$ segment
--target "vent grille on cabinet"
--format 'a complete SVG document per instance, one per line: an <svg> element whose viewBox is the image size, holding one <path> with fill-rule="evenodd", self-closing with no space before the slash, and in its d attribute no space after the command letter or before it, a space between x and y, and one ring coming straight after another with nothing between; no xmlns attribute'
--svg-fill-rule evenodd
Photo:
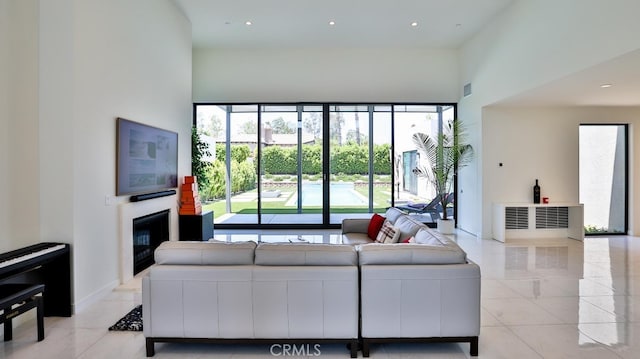
<svg viewBox="0 0 640 359"><path fill-rule="evenodd" d="M528 229L528 207L505 207L505 229Z"/></svg>
<svg viewBox="0 0 640 359"><path fill-rule="evenodd" d="M567 228L569 227L568 212L568 207L536 207L536 229L550 229Z"/></svg>

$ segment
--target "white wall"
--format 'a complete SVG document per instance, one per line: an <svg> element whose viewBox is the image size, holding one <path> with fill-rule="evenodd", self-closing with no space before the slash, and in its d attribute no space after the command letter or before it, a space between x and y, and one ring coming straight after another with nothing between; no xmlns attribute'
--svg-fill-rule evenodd
<svg viewBox="0 0 640 359"><path fill-rule="evenodd" d="M491 174L484 173L489 169L493 170L497 158L484 154L486 145L491 145L492 136L483 137L491 131L484 128L486 121L496 121L485 117L484 107L499 101L545 84L640 48L640 38L635 35L640 32L640 22L635 21L635 14L640 13L640 1L615 0L604 2L597 0L569 0L565 1L543 0L518 0L501 14L488 26L461 47L459 55L460 63L459 90L466 83L472 83L473 95L459 100L459 117L477 131L473 133L472 143L476 151L476 161L490 161L485 164L478 162L461 173L464 190L459 203L459 225L468 231L486 237L490 232L491 212L486 209L494 194L488 189L493 187ZM525 122L521 131L531 128ZM535 108L526 110L535 114ZM548 133L555 130L548 126ZM544 124L543 116L539 116ZM515 117L512 121L520 121Z"/></svg>
<svg viewBox="0 0 640 359"><path fill-rule="evenodd" d="M0 239L0 252L11 250L28 245L38 238L39 230L38 211L33 209L38 205L38 130L37 123L38 109L33 105L37 98L37 2L33 0L20 1L16 0L1 0L0 5L0 162Z"/></svg>
<svg viewBox="0 0 640 359"><path fill-rule="evenodd" d="M578 186L579 182L578 129L576 120L565 109L517 108L495 108L489 107L484 109L482 130L483 152L481 160L483 168L483 192L482 212L487 215L483 216L482 238L491 238L492 203L517 202L532 202L532 188L535 183L535 179L539 179L542 196L549 197L551 202L568 202L577 203L579 196Z"/></svg>
<svg viewBox="0 0 640 359"><path fill-rule="evenodd" d="M256 49L194 49L193 82L194 102L302 102L306 101L323 102L337 101L346 102L456 102L458 98L457 83L457 56L455 50L385 49L338 48L332 49Z"/></svg>
<svg viewBox="0 0 640 359"><path fill-rule="evenodd" d="M0 123L0 129L7 129L9 141L1 149L9 148L9 161L0 156L2 169L9 168L12 173L0 176L0 184L9 183L12 191L18 183L28 185L28 197L23 196L19 187L0 214L2 221L13 221L12 225L20 230L9 231L0 229L0 234L9 238L10 247L15 248L42 241L58 241L71 243L74 275L74 296L76 308L81 307L118 283L119 205L126 205L128 198L115 198L116 117L122 117L179 132L179 177L190 173L191 82L191 25L171 0L107 0L16 1L12 5L21 4L6 15L25 29L1 35L20 45L20 53L10 58L19 66L18 80L10 80L10 87L25 83L18 93L16 105L8 110L11 117L20 121ZM14 70L5 58L0 74L5 77L8 69ZM19 240L25 233L30 234L28 242ZM172 233L177 232L177 223L171 223ZM108 197L114 201L110 205L104 200ZM1 11L8 5L2 3ZM3 118L8 111L2 110Z"/></svg>
<svg viewBox="0 0 640 359"><path fill-rule="evenodd" d="M570 202L577 203L579 199L579 125L586 123L605 123L630 124L629 143L640 143L640 134L637 129L640 125L640 108L612 107L564 107L560 108L520 107L486 107L483 112L483 124L482 135L484 152L482 156L483 188L482 212L486 214L483 218L481 237L491 239L491 203L510 202L532 202L532 188L536 178L540 180L542 196L549 197L551 202ZM629 224L631 233L637 233L640 228L640 219L637 212L633 210L633 203L637 202L638 172L638 159L630 149L630 192L631 196Z"/></svg>
<svg viewBox="0 0 640 359"><path fill-rule="evenodd" d="M74 115L73 106L74 46L73 42L74 20L73 0L63 0L61 1L39 1L38 28L39 34L38 63L39 81L37 102L33 104L39 113L38 145L39 153L39 192L40 235L41 240L65 242L74 244L74 211L73 202L75 194L75 178L73 174L74 162Z"/></svg>
<svg viewBox="0 0 640 359"><path fill-rule="evenodd" d="M178 170L179 178L190 173L190 132L192 117L191 94L191 25L171 1L146 0L142 1L84 1L76 1L74 39L75 50L74 59L74 164L75 194L74 198L75 274L76 299L81 300L119 278L118 255L119 222L118 206L105 206L105 197L115 195L115 117L122 117L177 132L179 137L179 155ZM177 232L177 215L170 225L175 236ZM116 202L126 202L129 198L118 198Z"/></svg>
<svg viewBox="0 0 640 359"><path fill-rule="evenodd" d="M9 100L8 100L10 84L9 83L9 76L11 73L9 66L9 55L11 51L9 44L9 22L12 14L9 13L9 0L0 0L0 238L10 238L9 219L9 215L10 205L8 196L9 170L9 157L8 153L9 147L8 141L9 121L10 115L8 107ZM0 244L0 251L8 251L11 247L12 243L8 241L3 241Z"/></svg>

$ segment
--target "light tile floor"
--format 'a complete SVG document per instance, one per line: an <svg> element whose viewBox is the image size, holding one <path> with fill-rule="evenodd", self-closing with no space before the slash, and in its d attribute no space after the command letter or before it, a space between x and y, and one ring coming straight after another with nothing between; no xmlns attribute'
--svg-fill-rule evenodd
<svg viewBox="0 0 640 359"><path fill-rule="evenodd" d="M479 358L640 358L640 238L624 236L606 237L589 237L583 242L567 239L520 240L513 243L505 244L490 240L479 240L465 233L458 233L454 238L482 268L482 325L479 344ZM33 319L14 329L14 341L0 343L0 358L145 358L144 339L142 333L108 332L107 328L141 301L139 285L134 282L115 291L101 301L70 318L45 318L46 339L38 344ZM156 344L156 358L272 358L269 345ZM469 345L454 344L392 344L371 346L371 358L468 358ZM348 352L343 345L322 345L319 354L313 351L309 357L332 358L349 358ZM220 239L233 241L235 233L238 239L247 239L247 233L227 232ZM315 235L324 236L330 243L336 231L316 232Z"/></svg>

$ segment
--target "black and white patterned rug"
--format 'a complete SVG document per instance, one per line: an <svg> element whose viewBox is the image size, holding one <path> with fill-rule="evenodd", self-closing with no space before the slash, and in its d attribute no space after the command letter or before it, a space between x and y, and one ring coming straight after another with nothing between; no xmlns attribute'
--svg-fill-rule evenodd
<svg viewBox="0 0 640 359"><path fill-rule="evenodd" d="M109 331L143 331L142 310L142 305L138 305L115 324L113 326L109 327Z"/></svg>

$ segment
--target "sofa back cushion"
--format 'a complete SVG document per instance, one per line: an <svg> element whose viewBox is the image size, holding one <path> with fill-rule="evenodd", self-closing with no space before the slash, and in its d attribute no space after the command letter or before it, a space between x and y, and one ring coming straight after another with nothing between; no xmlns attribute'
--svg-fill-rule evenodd
<svg viewBox="0 0 640 359"><path fill-rule="evenodd" d="M387 209L387 210L384 217L393 224L395 224L396 220L402 216L406 215L406 213L394 207L391 207Z"/></svg>
<svg viewBox="0 0 640 359"><path fill-rule="evenodd" d="M353 266L357 265L357 253L354 247L350 245L334 244L291 243L260 243L255 251L255 264L267 266Z"/></svg>
<svg viewBox="0 0 640 359"><path fill-rule="evenodd" d="M155 250L154 255L157 264L188 265L252 265L254 261L254 254L256 246L256 242L218 242L214 241L204 242L176 241L165 241Z"/></svg>
<svg viewBox="0 0 640 359"><path fill-rule="evenodd" d="M381 244L375 243L360 245L359 260L359 265L406 265L429 264L457 264L466 263L466 253L456 245L452 246L417 244L405 244L401 243L395 244Z"/></svg>
<svg viewBox="0 0 640 359"><path fill-rule="evenodd" d="M426 228L426 225L417 221L413 219L409 215L405 215L398 218L395 223L394 226L400 230L400 235L399 240L402 241L408 238L413 236L422 228Z"/></svg>
<svg viewBox="0 0 640 359"><path fill-rule="evenodd" d="M415 243L423 244L438 245L446 245L450 240L439 232L427 228L423 228L414 235Z"/></svg>

